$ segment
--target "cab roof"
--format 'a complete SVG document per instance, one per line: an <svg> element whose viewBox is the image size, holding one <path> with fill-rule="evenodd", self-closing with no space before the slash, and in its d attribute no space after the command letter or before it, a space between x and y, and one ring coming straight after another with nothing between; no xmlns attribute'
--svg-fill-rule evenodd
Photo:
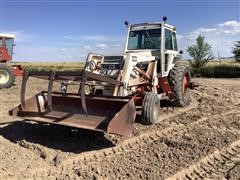
<svg viewBox="0 0 240 180"><path fill-rule="evenodd" d="M15 38L15 35L13 34L0 33L0 37L11 38Z"/></svg>
<svg viewBox="0 0 240 180"><path fill-rule="evenodd" d="M160 28L162 24L162 22L145 22L147 23L132 24L130 25L130 29L133 30L147 29L156 28ZM165 22L165 27L167 27L167 28L172 30L176 29L176 27L168 24L166 23Z"/></svg>

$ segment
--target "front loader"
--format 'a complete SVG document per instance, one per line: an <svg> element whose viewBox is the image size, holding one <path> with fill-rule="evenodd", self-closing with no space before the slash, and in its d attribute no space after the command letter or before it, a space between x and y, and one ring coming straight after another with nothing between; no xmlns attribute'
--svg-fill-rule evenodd
<svg viewBox="0 0 240 180"><path fill-rule="evenodd" d="M167 18L163 17L163 22L145 23L129 25L126 21L125 24L128 28L127 39L123 56L106 56L99 54L90 53L87 58L84 69L74 72L58 72L54 71L46 72L25 72L23 78L21 93L21 104L10 111L10 115L15 115L34 121L56 124L99 131L127 136L131 135L137 111L135 107L141 108L141 120L143 124L150 125L156 123L160 115L160 104L163 99L169 100L175 106L184 107L190 104L189 91L189 86L191 79L190 69L186 63L180 60L182 55L178 50L176 36L176 27L166 23ZM28 77L34 77L48 80L48 90L40 92L30 99L25 99L25 91ZM68 84L75 84L79 86L77 93L68 93ZM61 92L53 92L53 81L61 83Z"/></svg>

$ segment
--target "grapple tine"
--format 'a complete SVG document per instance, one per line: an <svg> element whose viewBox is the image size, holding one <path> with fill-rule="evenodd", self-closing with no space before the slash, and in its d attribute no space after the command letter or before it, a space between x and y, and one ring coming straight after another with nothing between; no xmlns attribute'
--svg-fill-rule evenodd
<svg viewBox="0 0 240 180"><path fill-rule="evenodd" d="M49 76L48 92L47 97L47 108L50 110L48 111L52 111L52 96L53 82L55 78L55 71L50 71Z"/></svg>
<svg viewBox="0 0 240 180"><path fill-rule="evenodd" d="M23 76L22 80L21 93L21 98L20 99L22 108L25 108L25 97L26 87L27 81L29 77L29 72L25 70Z"/></svg>
<svg viewBox="0 0 240 180"><path fill-rule="evenodd" d="M86 115L87 116L88 116L86 104L85 89L86 75L84 71L83 70L81 82L80 84L81 88L81 104L84 111Z"/></svg>

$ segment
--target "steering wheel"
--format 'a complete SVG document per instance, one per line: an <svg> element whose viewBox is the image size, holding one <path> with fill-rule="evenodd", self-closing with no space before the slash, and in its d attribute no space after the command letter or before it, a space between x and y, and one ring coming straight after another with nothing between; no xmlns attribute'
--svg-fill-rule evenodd
<svg viewBox="0 0 240 180"><path fill-rule="evenodd" d="M145 41L144 44L144 48L149 49L153 49L154 47L154 46L153 42L152 42L148 40L149 41Z"/></svg>

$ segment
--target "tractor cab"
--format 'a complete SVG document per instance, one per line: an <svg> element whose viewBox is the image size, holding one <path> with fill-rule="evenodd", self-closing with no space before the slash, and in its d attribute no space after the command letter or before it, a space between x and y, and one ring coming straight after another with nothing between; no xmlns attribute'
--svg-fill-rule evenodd
<svg viewBox="0 0 240 180"><path fill-rule="evenodd" d="M160 50L161 48L162 42L164 45L163 49L164 48L167 50L172 50L177 51L176 31L176 27L165 23L166 22L152 22L154 23L150 23L134 24L129 26L128 36L126 46L125 52L132 51L142 51L146 52L147 50L152 51Z"/></svg>
<svg viewBox="0 0 240 180"><path fill-rule="evenodd" d="M12 60L13 52L14 40L15 36L10 34L0 34L0 62L5 62L10 61Z"/></svg>
<svg viewBox="0 0 240 180"><path fill-rule="evenodd" d="M177 42L176 35L176 27L172 25L166 23L167 19L168 18L164 17L162 22L150 22L137 24L133 24L129 25L128 22L125 22L128 28L128 32L127 39L125 47L125 55L131 56L137 59L158 59L157 70L158 75L162 77L168 76L170 70L173 66L177 60L181 59L181 53L178 52ZM141 66L148 66L148 62L140 62Z"/></svg>

